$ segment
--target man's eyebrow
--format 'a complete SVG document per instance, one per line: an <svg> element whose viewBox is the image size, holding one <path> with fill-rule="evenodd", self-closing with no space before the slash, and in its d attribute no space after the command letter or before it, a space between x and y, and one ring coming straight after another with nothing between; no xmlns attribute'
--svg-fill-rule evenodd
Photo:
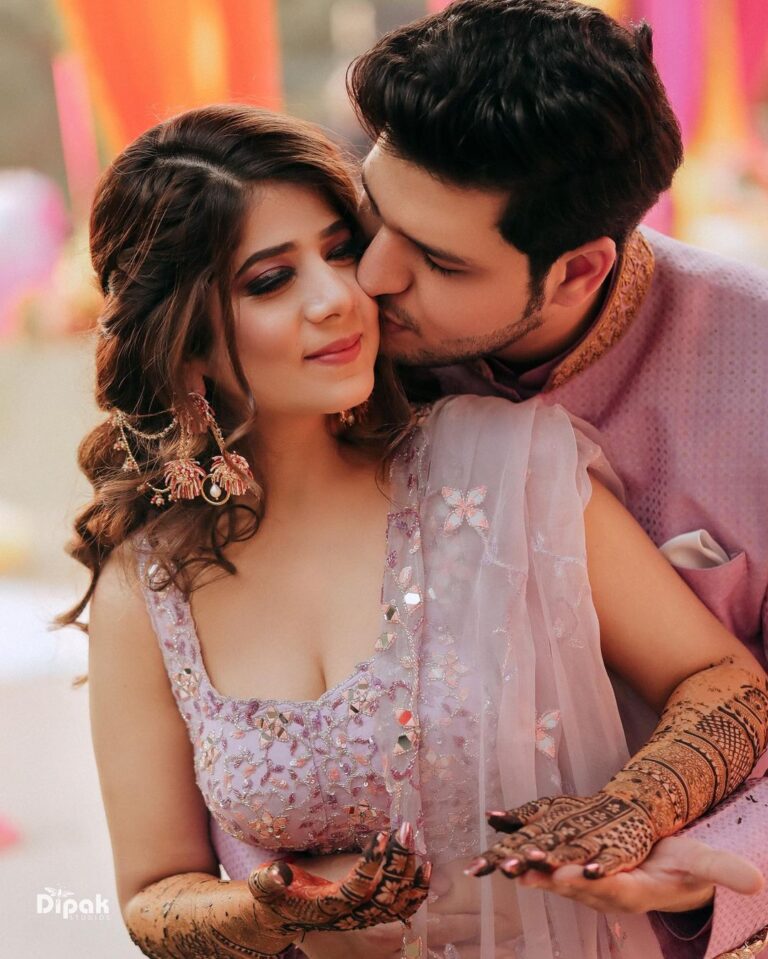
<svg viewBox="0 0 768 959"><path fill-rule="evenodd" d="M235 280L248 268L256 262L287 252L291 252L296 250L296 245L293 241L284 243L257 251L250 255L240 267L235 275ZM327 227L322 230L318 235L318 239L325 239L340 231L342 229L349 229L349 224L343 218L339 218Z"/></svg>
<svg viewBox="0 0 768 959"><path fill-rule="evenodd" d="M471 262L448 251L427 244L419 240L400 229L390 227L422 251L433 258L456 265L468 267L475 266ZM361 169L361 180L363 188L370 203L372 211L379 219L383 219L378 206L371 192L365 176L365 172Z"/></svg>

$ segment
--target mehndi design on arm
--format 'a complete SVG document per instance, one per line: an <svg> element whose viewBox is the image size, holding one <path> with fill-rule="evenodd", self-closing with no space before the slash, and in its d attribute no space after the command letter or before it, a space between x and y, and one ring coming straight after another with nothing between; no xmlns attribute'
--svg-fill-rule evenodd
<svg viewBox="0 0 768 959"><path fill-rule="evenodd" d="M726 660L681 682L671 696L651 739L599 793L590 797L560 797L535 800L513 810L489 814L489 825L507 834L470 866L469 873L482 876L499 867L507 876L517 877L530 868L550 870L566 864L582 864L587 878L598 878L634 867L646 858L655 842L697 818L736 789L749 774L768 742L768 687L751 672ZM732 691L724 698L724 690Z"/></svg>
<svg viewBox="0 0 768 959"><path fill-rule="evenodd" d="M320 878L282 861L253 870L246 883L219 880L205 874L191 873L166 878L142 890L128 906L126 921L132 941L150 959L230 959L237 957L264 959L277 956L308 931L351 930L399 920L407 922L427 896L431 871L429 864L416 865L410 826L404 825L396 835L377 834L349 874L339 883Z"/></svg>

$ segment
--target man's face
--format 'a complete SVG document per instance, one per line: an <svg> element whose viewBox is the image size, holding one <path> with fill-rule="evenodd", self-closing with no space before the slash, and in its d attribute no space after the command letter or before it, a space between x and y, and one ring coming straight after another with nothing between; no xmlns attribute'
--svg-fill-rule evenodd
<svg viewBox="0 0 768 959"><path fill-rule="evenodd" d="M396 360L413 365L442 365L494 353L513 359L526 357L526 347L544 322L542 307L546 297L531 296L528 257L503 239L497 227L508 199L505 193L458 187L435 179L424 169L404 160L377 143L363 163L364 195L360 214L372 240L358 267L358 280L366 293L377 298L382 315L382 351Z"/></svg>

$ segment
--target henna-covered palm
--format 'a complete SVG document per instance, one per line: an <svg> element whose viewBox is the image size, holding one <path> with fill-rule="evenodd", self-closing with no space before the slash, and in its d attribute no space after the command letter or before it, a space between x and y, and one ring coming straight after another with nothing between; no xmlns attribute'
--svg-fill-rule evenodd
<svg viewBox="0 0 768 959"><path fill-rule="evenodd" d="M489 814L489 825L507 834L482 855L472 870L475 875L485 875L497 868L510 877L517 877L532 868L550 871L568 863L585 865L584 875L589 878L597 878L633 868L644 860L659 837L649 816L640 805L608 792L600 792L589 798L564 796L537 800L503 813Z"/></svg>
<svg viewBox="0 0 768 959"><path fill-rule="evenodd" d="M654 843L697 818L732 791L745 779L768 743L768 682L756 669L736 664L731 657L687 678L672 692L651 740L596 795L585 798L565 796L534 801L507 812L489 814L490 825L507 834L470 866L468 873L482 876L497 868L515 878L531 868L550 870L566 864L583 864L585 878L597 878L633 868L647 857Z"/></svg>
<svg viewBox="0 0 768 959"><path fill-rule="evenodd" d="M281 862L255 870L248 879L249 890L260 905L260 923L269 922L278 935L292 935L297 932L316 931L341 931L359 929L397 920L407 921L416 912L428 893L431 868L429 864L417 866L410 827L406 825L393 835L380 834L373 839L347 877L338 883L309 874L296 866Z"/></svg>

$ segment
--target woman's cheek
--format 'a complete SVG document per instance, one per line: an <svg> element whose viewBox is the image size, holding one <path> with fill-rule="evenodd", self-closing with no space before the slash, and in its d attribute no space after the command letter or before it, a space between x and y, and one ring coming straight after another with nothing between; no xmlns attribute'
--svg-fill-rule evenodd
<svg viewBox="0 0 768 959"><path fill-rule="evenodd" d="M363 318L363 327L366 337L374 346L374 351L377 352L380 338L379 311L376 302L371 300L363 294L365 302L361 303L360 314Z"/></svg>

